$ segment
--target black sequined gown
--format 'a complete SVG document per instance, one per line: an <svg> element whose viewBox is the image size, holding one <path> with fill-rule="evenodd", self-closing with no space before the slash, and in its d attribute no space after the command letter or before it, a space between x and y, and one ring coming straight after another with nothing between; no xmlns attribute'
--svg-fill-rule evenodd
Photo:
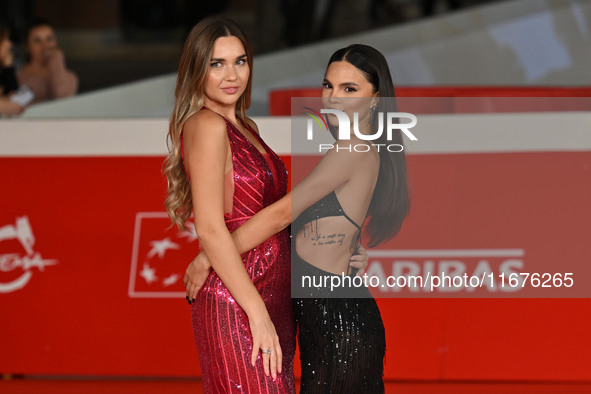
<svg viewBox="0 0 591 394"><path fill-rule="evenodd" d="M340 289L336 291L326 288L310 290L302 289L300 280L303 275L331 276L335 275L310 264L297 255L292 241L292 289L296 289L293 293L295 297L315 297L313 298L293 298L294 313L298 326L298 336L302 369L301 386L301 393L383 393L383 362L385 354L385 331L378 306L366 287ZM295 237L305 224L323 217L336 216L344 216L352 223L359 227L343 210L335 193L332 192L303 212L292 224L292 233Z"/></svg>

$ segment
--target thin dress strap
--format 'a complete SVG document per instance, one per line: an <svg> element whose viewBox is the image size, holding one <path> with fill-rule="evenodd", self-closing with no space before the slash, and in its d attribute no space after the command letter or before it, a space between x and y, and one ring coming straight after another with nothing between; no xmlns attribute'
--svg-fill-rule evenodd
<svg viewBox="0 0 591 394"><path fill-rule="evenodd" d="M339 200L337 194L336 196L336 191L333 191L334 196L337 201L343 216L347 219L360 230L361 230L361 226L358 225L352 218L347 215Z"/></svg>

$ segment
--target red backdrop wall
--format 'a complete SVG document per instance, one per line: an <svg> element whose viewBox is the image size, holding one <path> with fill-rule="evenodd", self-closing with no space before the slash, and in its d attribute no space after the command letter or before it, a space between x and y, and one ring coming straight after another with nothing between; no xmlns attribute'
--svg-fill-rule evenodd
<svg viewBox="0 0 591 394"><path fill-rule="evenodd" d="M34 239L31 261L8 264L6 255L27 255L20 240L5 238L0 244L3 259L0 283L7 285L30 271L30 280L20 288L0 294L0 313L2 317L0 370L4 373L49 374L194 376L200 374L180 275L198 246L187 233L181 236L174 230L166 230L168 223L162 208L166 185L160 174L161 158L6 158L0 159L3 187L0 226L5 232L20 217L26 217ZM591 184L587 173L591 163L590 152L570 153L490 154L470 155L412 155L408 157L414 206L400 236L384 247L394 249L447 249L519 247L525 249L524 264L532 271L540 260L551 260L558 271L562 260L590 261L591 251L587 242L591 212ZM396 299L379 300L387 332L386 379L490 379L591 380L590 300L586 299ZM182 248L153 253L154 243L167 238ZM528 190L518 187L526 177L530 186ZM569 204L558 205L566 194ZM496 176L500 169L506 176ZM475 190L471 185L483 185Z"/></svg>

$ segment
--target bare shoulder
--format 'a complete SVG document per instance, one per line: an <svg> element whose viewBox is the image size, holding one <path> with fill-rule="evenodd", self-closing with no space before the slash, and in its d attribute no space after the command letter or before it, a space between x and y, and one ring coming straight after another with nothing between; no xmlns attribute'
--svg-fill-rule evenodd
<svg viewBox="0 0 591 394"><path fill-rule="evenodd" d="M192 134L194 135L198 135L206 133L208 136L215 137L221 137L226 135L226 122L220 115L210 110L200 110L188 118L183 127L183 132L187 138Z"/></svg>
<svg viewBox="0 0 591 394"><path fill-rule="evenodd" d="M362 166L372 166L377 162L379 162L379 154L376 149L369 141L364 141L356 138L352 138L349 140L339 140L334 142L333 148L328 151L326 156L332 157L332 160L342 164L344 168L348 166L353 166L357 167Z"/></svg>
<svg viewBox="0 0 591 394"><path fill-rule="evenodd" d="M337 155L346 160L360 160L364 159L366 155L362 155L362 153L367 153L367 150L372 149L362 146L366 144L359 143L359 140L351 139L349 140L336 140L333 144L333 148L329 152L333 154L333 155Z"/></svg>
<svg viewBox="0 0 591 394"><path fill-rule="evenodd" d="M255 131L257 135L260 135L260 133L258 129L258 127L255 122L251 119L247 117L246 120L249 126Z"/></svg>

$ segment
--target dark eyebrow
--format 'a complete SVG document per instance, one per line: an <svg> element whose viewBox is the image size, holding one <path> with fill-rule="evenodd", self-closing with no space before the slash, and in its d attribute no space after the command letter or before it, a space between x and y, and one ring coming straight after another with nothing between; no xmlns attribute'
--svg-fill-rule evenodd
<svg viewBox="0 0 591 394"><path fill-rule="evenodd" d="M359 87L360 86L356 83L352 82L344 82L346 83L342 83L339 85L340 87L353 86ZM323 83L327 83L332 85L332 83L328 80L325 78L323 82Z"/></svg>
<svg viewBox="0 0 591 394"><path fill-rule="evenodd" d="M226 60L222 58L212 58L211 61L214 62L223 62ZM248 56L246 54L242 54L236 58L236 60L240 60Z"/></svg>

